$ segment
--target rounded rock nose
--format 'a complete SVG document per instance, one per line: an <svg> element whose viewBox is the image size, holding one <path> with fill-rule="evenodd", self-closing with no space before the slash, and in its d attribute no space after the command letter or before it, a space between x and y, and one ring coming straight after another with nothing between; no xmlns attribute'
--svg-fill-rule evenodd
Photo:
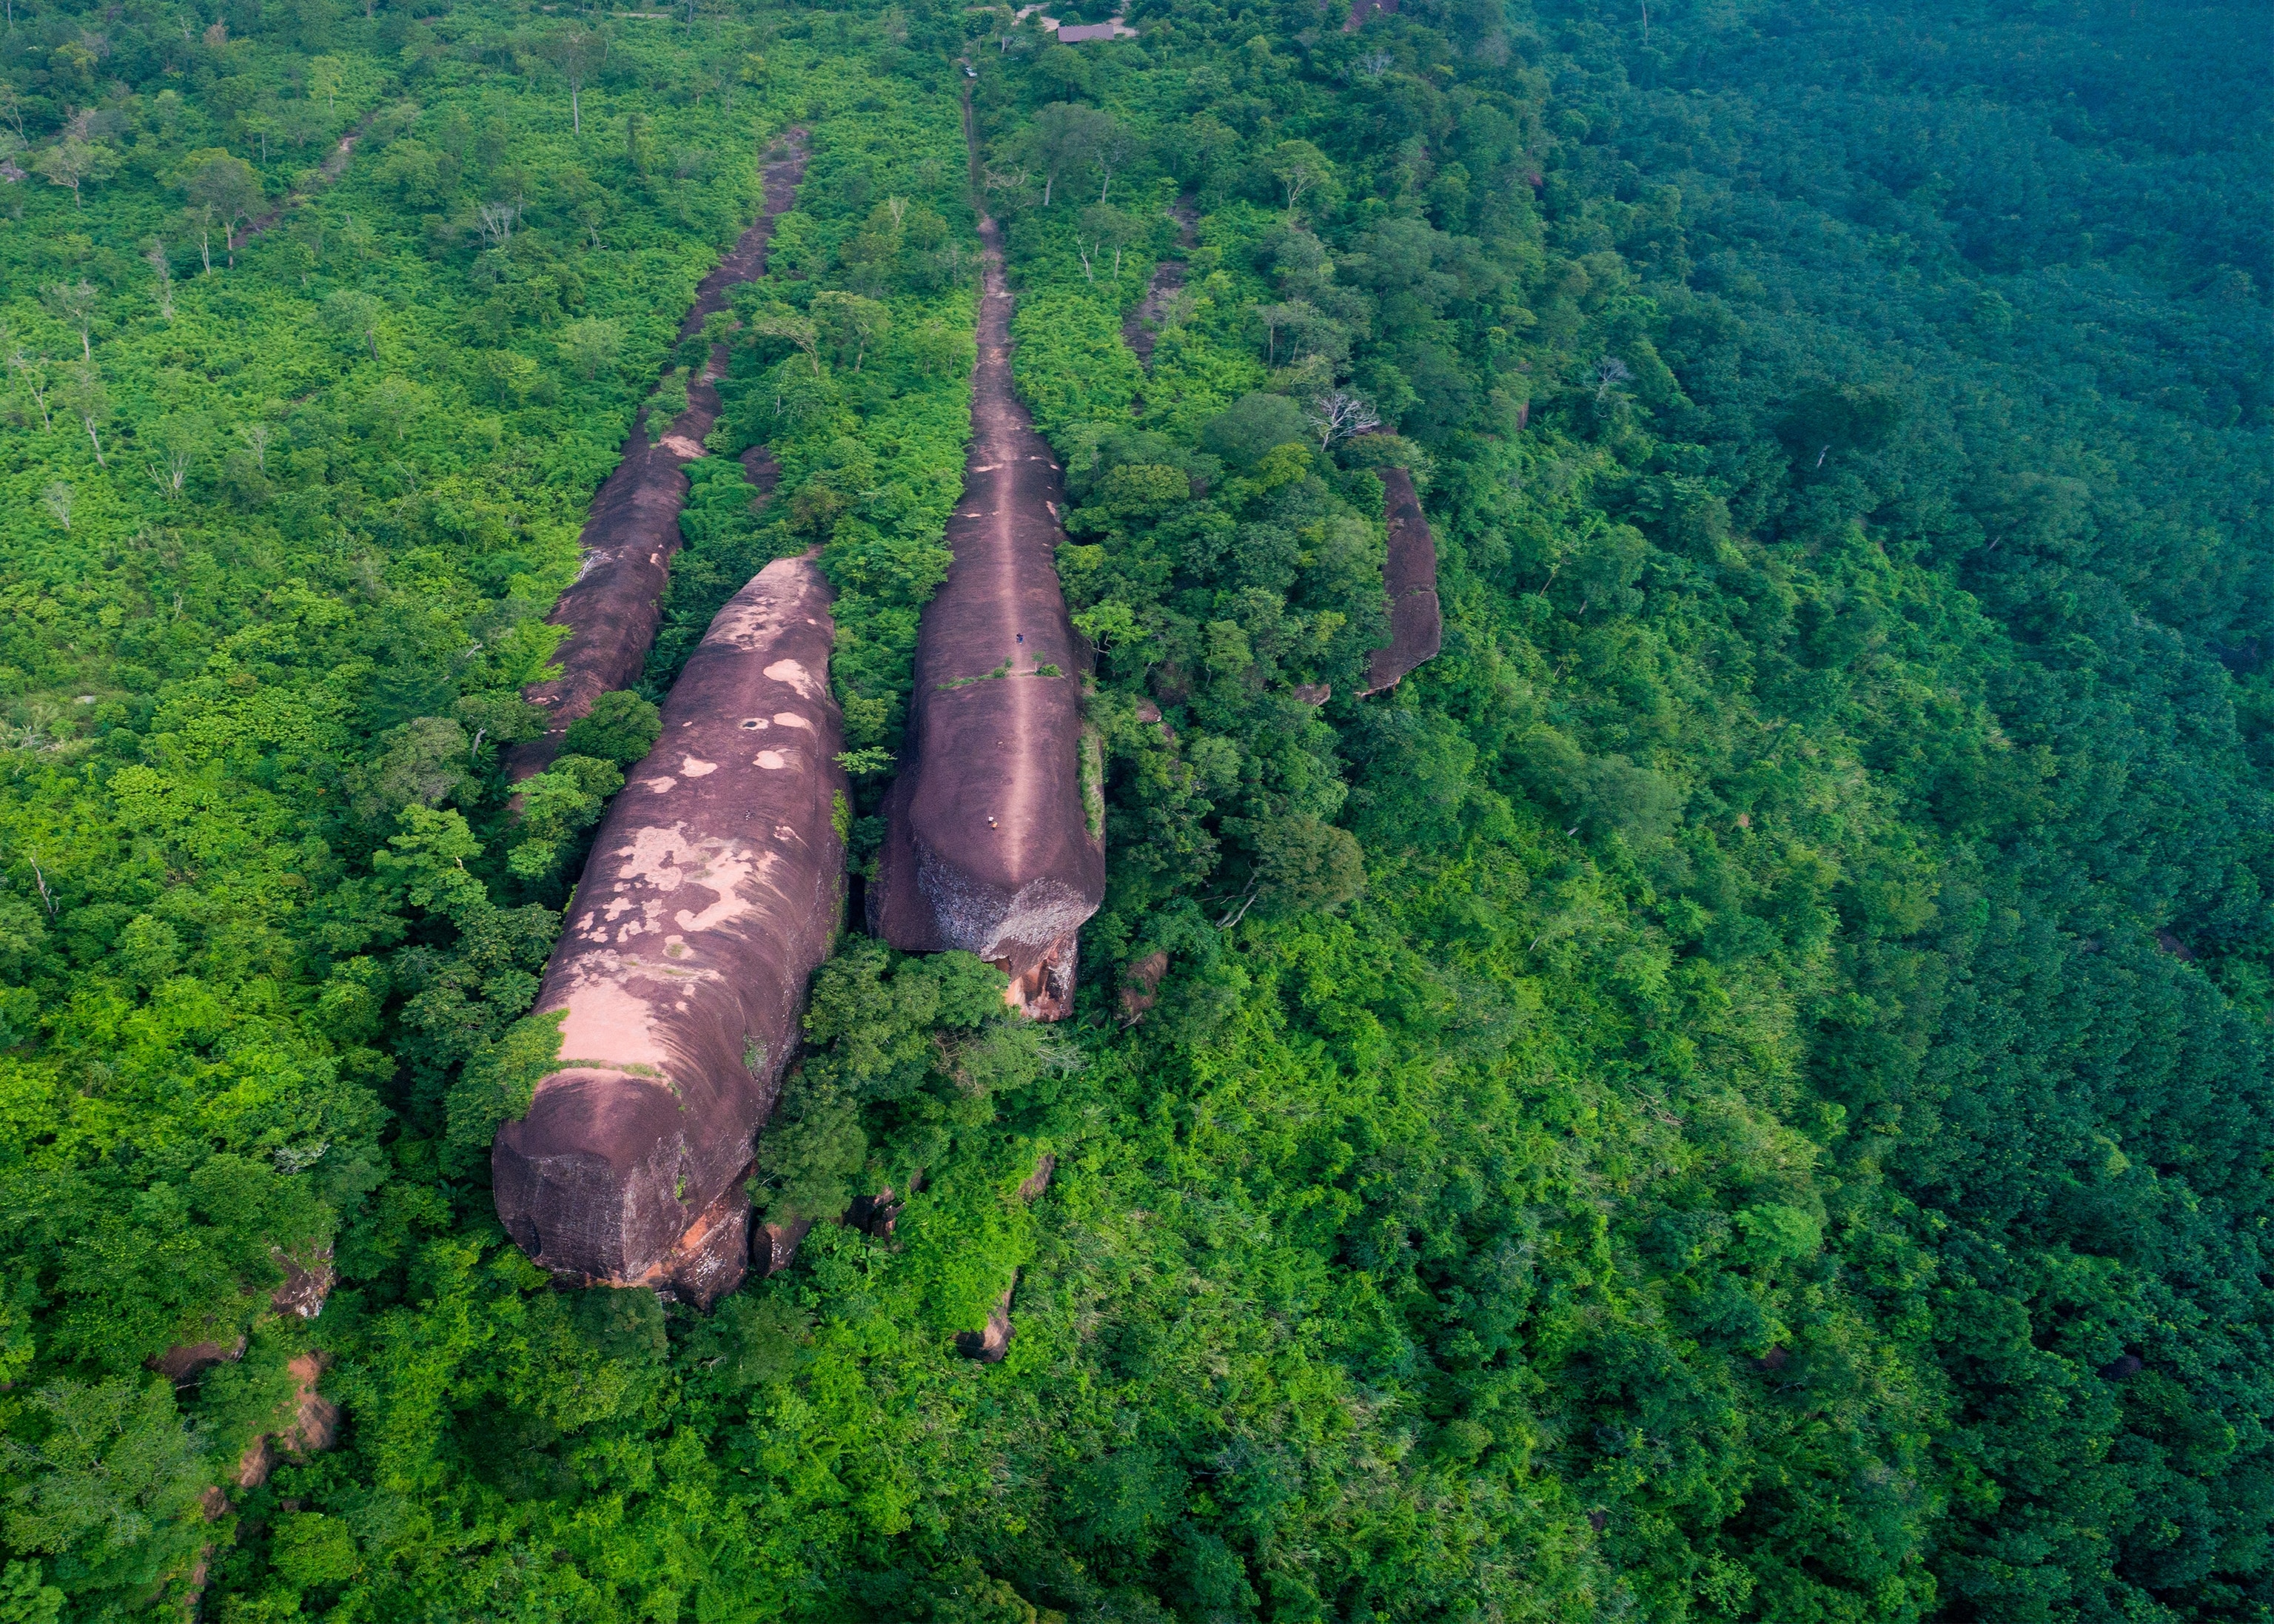
<svg viewBox="0 0 2274 1624"><path fill-rule="evenodd" d="M517 1245L546 1269L623 1282L639 1275L668 1252L685 1227L688 1212L677 1196L684 1151L680 1103L664 1083L614 1071L586 1069L559 1071L543 1080L526 1117L501 1125L493 1149L493 1197L500 1219Z"/></svg>

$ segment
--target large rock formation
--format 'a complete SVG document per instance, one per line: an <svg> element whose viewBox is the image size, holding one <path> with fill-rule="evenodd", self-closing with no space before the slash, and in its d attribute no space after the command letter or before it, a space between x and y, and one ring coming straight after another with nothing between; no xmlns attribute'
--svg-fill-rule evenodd
<svg viewBox="0 0 2274 1624"><path fill-rule="evenodd" d="M981 221L985 274L964 492L946 530L954 564L922 616L906 738L909 760L887 800L888 834L869 901L870 929L901 951L968 950L1010 973L1013 999L1035 1018L1057 1019L1072 1011L1077 930L1102 900L1104 872L1102 824L1084 795L1081 681L1086 651L1077 646L1054 567L1063 493L1058 469L1012 387L1008 343L1009 297L996 222Z"/></svg>
<svg viewBox="0 0 2274 1624"><path fill-rule="evenodd" d="M1124 342L1148 370L1163 319L1185 284L1186 267L1183 260L1165 258L1157 261L1142 299L1125 318L1121 329ZM1178 223L1178 244L1188 250L1197 244L1197 203L1193 194L1185 194L1171 207L1171 213Z"/></svg>
<svg viewBox="0 0 2274 1624"><path fill-rule="evenodd" d="M841 719L827 685L833 633L827 586L811 556L771 563L719 612L666 702L658 747L633 772L600 829L535 1008L562 1012L561 1066L538 1083L528 1116L500 1130L492 1157L496 1208L513 1239L546 1268L590 1282L653 1285L702 1304L740 1283L748 1259L749 1206L742 1186L756 1133L772 1107L813 971L827 954L840 922L843 891Z"/></svg>
<svg viewBox="0 0 2274 1624"><path fill-rule="evenodd" d="M1442 615L1436 587L1436 559L1434 538L1408 473L1404 468L1381 467L1375 470L1384 487L1388 537L1385 583L1391 628L1391 646L1372 652L1368 686L1359 696L1391 688L1406 674L1439 654L1442 639Z"/></svg>
<svg viewBox="0 0 2274 1624"><path fill-rule="evenodd" d="M565 732L603 693L629 688L638 677L654 640L671 560L681 544L677 521L690 485L683 466L704 455L704 440L716 422L721 403L710 381L726 370L727 351L714 345L703 377L689 381L687 409L652 445L643 425L636 422L618 465L595 495L579 542L584 561L577 580L561 596L547 622L571 629L553 659L561 675L525 688L523 697L549 712L546 733L508 751L507 772L516 783L543 771L558 756ZM762 277L774 218L791 206L807 160L801 131L792 130L763 170L764 202L759 217L701 283L680 331L681 340L698 335L709 315L724 309L733 287Z"/></svg>

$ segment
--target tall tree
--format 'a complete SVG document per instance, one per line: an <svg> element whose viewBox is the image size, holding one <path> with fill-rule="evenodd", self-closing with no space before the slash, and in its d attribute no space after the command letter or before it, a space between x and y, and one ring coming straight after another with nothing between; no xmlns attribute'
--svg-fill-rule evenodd
<svg viewBox="0 0 2274 1624"><path fill-rule="evenodd" d="M1117 120L1096 109L1075 103L1053 102L1042 109L1019 142L1022 155L1045 176L1043 207L1050 207L1055 187L1061 176L1084 171L1125 139Z"/></svg>
<svg viewBox="0 0 2274 1624"><path fill-rule="evenodd" d="M581 137L581 91L591 76L605 64L610 45L606 34L599 30L574 24L546 39L544 48L546 55L566 81L571 99L573 132Z"/></svg>
<svg viewBox="0 0 2274 1624"><path fill-rule="evenodd" d="M75 210L82 207L81 188L85 182L105 180L117 172L118 159L114 149L103 143L87 141L70 134L34 156L31 168L55 185L67 186L72 191Z"/></svg>
<svg viewBox="0 0 2274 1624"><path fill-rule="evenodd" d="M107 391L97 369L89 358L71 367L57 395L63 405L81 421L100 466L107 466L99 430L109 418L110 410Z"/></svg>
<svg viewBox="0 0 2274 1624"><path fill-rule="evenodd" d="M376 347L376 331L385 313L385 305L377 297L359 289L340 289L328 296L320 307L320 318L326 328L336 336L365 347L375 363L380 358Z"/></svg>
<svg viewBox="0 0 2274 1624"><path fill-rule="evenodd" d="M91 320L100 297L96 289L83 278L77 282L51 284L41 289L41 304L56 320L78 330L82 339L83 359L91 360Z"/></svg>
<svg viewBox="0 0 2274 1624"><path fill-rule="evenodd" d="M1280 142L1269 154L1268 168L1280 184L1285 198L1289 224L1296 223L1298 207L1305 194L1332 188L1336 174L1334 165L1317 147L1306 140L1295 139Z"/></svg>
<svg viewBox="0 0 2274 1624"><path fill-rule="evenodd" d="M176 183L185 192L193 208L211 209L213 217L222 223L230 266L233 267L237 226L250 221L263 199L263 184L252 166L221 149L201 149L187 154Z"/></svg>

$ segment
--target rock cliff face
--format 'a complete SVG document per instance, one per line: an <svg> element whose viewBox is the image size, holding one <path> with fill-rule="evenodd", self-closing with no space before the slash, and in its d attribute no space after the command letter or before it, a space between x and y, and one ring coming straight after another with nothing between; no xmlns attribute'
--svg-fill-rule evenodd
<svg viewBox="0 0 2274 1624"><path fill-rule="evenodd" d="M688 406L655 445L636 423L619 464L596 494L579 542L584 561L578 578L559 599L547 622L571 629L553 659L562 675L525 688L523 697L549 712L547 732L511 749L506 761L509 777L516 782L543 771L559 754L562 736L602 693L629 688L636 680L654 640L671 560L681 544L677 522L690 485L683 466L704 455L703 441L716 422L721 402L709 381L725 370L726 351L714 346L703 379L689 380ZM681 328L681 340L700 333L705 318L723 308L733 287L762 277L774 218L791 206L806 162L802 132L791 131L763 171L765 197L761 214L702 283Z"/></svg>
<svg viewBox="0 0 2274 1624"><path fill-rule="evenodd" d="M512 1237L540 1266L590 1283L649 1284L704 1304L741 1282L749 1259L749 1205L742 1187L754 1139L776 1098L812 972L827 954L842 918L842 720L827 687L833 630L827 586L810 556L772 563L719 612L665 703L658 747L632 773L600 829L535 1008L562 1013L561 1068L539 1082L528 1116L501 1129L492 1157L497 1212Z"/></svg>
<svg viewBox="0 0 2274 1624"><path fill-rule="evenodd" d="M1063 496L1058 468L1013 389L1007 339L1011 304L996 222L982 220L985 280L964 492L946 531L955 561L922 619L907 730L908 762L887 800L888 835L869 902L870 929L901 951L968 950L1008 971L1013 1000L1036 1019L1057 1019L1072 1011L1077 930L1102 900L1104 873L1102 827L1094 827L1082 784L1081 650L1078 649L1053 563Z"/></svg>
<svg viewBox="0 0 2274 1624"><path fill-rule="evenodd" d="M1367 694L1386 691L1419 665L1436 657L1442 643L1442 615L1436 587L1436 559L1434 538L1406 470L1383 466L1375 470L1384 485L1388 539L1385 582L1391 626L1392 645L1372 654Z"/></svg>

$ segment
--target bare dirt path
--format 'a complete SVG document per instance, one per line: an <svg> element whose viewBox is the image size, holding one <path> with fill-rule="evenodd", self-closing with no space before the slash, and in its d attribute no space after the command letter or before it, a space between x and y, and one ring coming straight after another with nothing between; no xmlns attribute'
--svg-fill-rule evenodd
<svg viewBox="0 0 2274 1624"><path fill-rule="evenodd" d="M1071 1011L1077 930L1103 898L1103 843L1088 827L1081 779L1082 651L1076 643L1055 569L1054 549L1065 538L1057 515L1064 499L1058 468L1014 391L1008 328L1012 305L998 222L981 215L983 274L964 491L946 530L955 561L922 619L905 749L909 757L887 801L888 838L869 900L870 929L902 951L968 950L1002 966L1013 976L1013 998L1038 1019L1058 1019ZM976 138L967 95L964 123L976 172Z"/></svg>
<svg viewBox="0 0 2274 1624"><path fill-rule="evenodd" d="M637 678L655 636L671 560L681 542L676 522L689 487L683 466L704 455L703 444L721 408L710 380L724 372L726 350L714 345L702 379L689 382L689 405L656 444L649 443L643 411L628 438L620 463L595 494L580 541L584 560L578 578L560 598L547 622L571 628L554 661L562 675L524 689L524 699L550 711L546 733L514 748L508 756L508 774L516 782L543 771L559 753L562 735L602 693L629 687ZM774 218L793 206L808 157L802 130L792 129L780 138L763 165L764 202L759 216L703 281L679 332L682 341L699 334L706 317L725 308L733 287L763 277Z"/></svg>

